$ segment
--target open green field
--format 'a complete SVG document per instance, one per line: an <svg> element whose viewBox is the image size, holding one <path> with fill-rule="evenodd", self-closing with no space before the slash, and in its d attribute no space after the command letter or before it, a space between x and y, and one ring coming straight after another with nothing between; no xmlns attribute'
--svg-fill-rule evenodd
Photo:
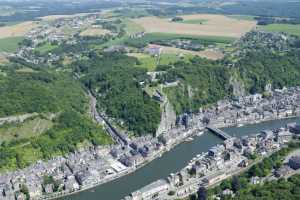
<svg viewBox="0 0 300 200"><path fill-rule="evenodd" d="M236 39L234 38L229 37L209 36L199 36L191 35L179 34L159 33L149 33L144 36L145 37L139 38L128 38L124 40L124 43L130 46L138 47L142 47L148 45L146 44L152 43L158 41L168 40L179 39L187 39L198 40L199 43L208 45L213 44L218 44L216 43L223 44L227 44L231 43Z"/></svg>
<svg viewBox="0 0 300 200"><path fill-rule="evenodd" d="M23 37L7 37L9 38L4 38L0 39L0 52L6 52L11 53L16 51L18 47L18 44L25 38Z"/></svg>
<svg viewBox="0 0 300 200"><path fill-rule="evenodd" d="M275 32L283 32L293 35L300 36L300 25L283 24L271 24L264 26L260 26L259 28L266 31Z"/></svg>
<svg viewBox="0 0 300 200"><path fill-rule="evenodd" d="M182 38L191 39L196 39L201 40L205 42L220 43L230 43L234 41L236 39L234 38L229 37L211 36L201 36L191 35L179 34L161 33L147 33L142 39L148 42L151 42L156 40L173 39L178 39Z"/></svg>
<svg viewBox="0 0 300 200"><path fill-rule="evenodd" d="M177 22L178 23L193 24L203 24L207 22L209 20L203 19L191 19L189 20L185 20Z"/></svg>
<svg viewBox="0 0 300 200"><path fill-rule="evenodd" d="M247 15L228 15L226 16L234 19L242 20L255 21L255 16Z"/></svg>
<svg viewBox="0 0 300 200"><path fill-rule="evenodd" d="M125 29L126 33L130 35L136 33L144 31L144 28L138 24L132 21L133 20L126 19L122 22L125 24Z"/></svg>
<svg viewBox="0 0 300 200"><path fill-rule="evenodd" d="M124 29L126 33L123 37L112 39L114 40L110 40L104 44L98 45L94 45L93 48L98 49L100 49L104 47L108 47L110 46L123 44L127 41L130 40L129 36L136 33L144 31L143 27L139 25L133 21L127 18L123 20L122 21L122 25L126 26L124 28Z"/></svg>
<svg viewBox="0 0 300 200"><path fill-rule="evenodd" d="M34 117L36 118L29 119L22 123L14 124L15 123L9 124L7 124L0 126L0 142L4 141L8 142L14 139L20 139L33 137L39 135L43 133L47 130L51 128L53 124L50 120L41 118L42 117Z"/></svg>
<svg viewBox="0 0 300 200"><path fill-rule="evenodd" d="M53 45L49 43L47 43L35 49L37 51L41 53L42 54L48 53L49 52L59 46L55 45Z"/></svg>
<svg viewBox="0 0 300 200"><path fill-rule="evenodd" d="M155 71L156 67L159 65L168 65L168 64L176 62L180 60L187 60L193 56L191 55L187 55L183 57L179 57L178 55L171 53L162 53L160 57L154 56L148 55L150 54L140 53L132 53L127 55L134 57L136 57L140 62L140 64L138 66L145 68L149 71Z"/></svg>

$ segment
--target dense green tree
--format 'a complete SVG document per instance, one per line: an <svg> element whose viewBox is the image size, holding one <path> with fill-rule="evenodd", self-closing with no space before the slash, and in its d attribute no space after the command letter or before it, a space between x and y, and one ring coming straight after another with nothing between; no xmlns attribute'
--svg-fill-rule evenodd
<svg viewBox="0 0 300 200"><path fill-rule="evenodd" d="M99 55L93 54L92 59L83 60L74 64L74 70L78 73L84 74L82 81L87 88L97 95L98 103L98 109L104 112L110 117L123 121L128 129L138 135L149 134L155 134L160 118L160 111L159 104L145 93L139 82L147 81L147 77L145 69L135 67L137 60L128 56L114 53L109 54L103 54Z"/></svg>

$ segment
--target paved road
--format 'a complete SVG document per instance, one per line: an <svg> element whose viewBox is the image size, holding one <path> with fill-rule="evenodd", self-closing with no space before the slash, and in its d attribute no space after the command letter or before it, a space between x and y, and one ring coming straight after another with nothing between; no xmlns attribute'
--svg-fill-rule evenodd
<svg viewBox="0 0 300 200"><path fill-rule="evenodd" d="M91 102L91 114L95 121L105 127L110 136L114 139L114 141L123 146L126 146L128 143L128 139L116 130L110 123L106 118L99 114L96 107L97 105L97 99L93 96L91 92L89 90L89 95Z"/></svg>

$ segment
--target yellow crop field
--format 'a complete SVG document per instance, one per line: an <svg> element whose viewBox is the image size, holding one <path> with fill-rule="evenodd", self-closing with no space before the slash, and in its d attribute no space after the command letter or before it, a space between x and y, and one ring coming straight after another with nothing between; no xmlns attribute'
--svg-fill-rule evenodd
<svg viewBox="0 0 300 200"><path fill-rule="evenodd" d="M144 28L147 33L164 33L183 34L199 36L222 36L238 38L255 27L257 22L253 21L245 20L240 20L228 17L223 15L203 14L196 14L194 15L187 15L179 16L186 20L202 20L206 22L202 24L194 24L173 22L169 19L156 17L146 17L135 19L134 18L134 22L138 24Z"/></svg>
<svg viewBox="0 0 300 200"><path fill-rule="evenodd" d="M27 21L29 22L25 22L10 26L8 26L0 27L0 38L18 37L23 36L37 26L38 26L38 22L37 22Z"/></svg>

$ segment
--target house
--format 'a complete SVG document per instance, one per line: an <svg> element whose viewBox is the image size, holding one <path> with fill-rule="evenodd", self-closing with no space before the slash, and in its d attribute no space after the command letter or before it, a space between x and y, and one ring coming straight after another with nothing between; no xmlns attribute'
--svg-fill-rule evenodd
<svg viewBox="0 0 300 200"><path fill-rule="evenodd" d="M287 175L291 172L292 169L287 165L283 165L283 166L276 170L275 172L275 176L279 178L279 177L283 177Z"/></svg>
<svg viewBox="0 0 300 200"><path fill-rule="evenodd" d="M233 197L234 196L234 192L233 191L229 189L224 189L226 190L222 191L222 196L228 196Z"/></svg>
<svg viewBox="0 0 300 200"><path fill-rule="evenodd" d="M275 137L276 141L280 143L285 143L289 142L292 138L293 134L292 136L292 133L283 129L281 129L276 133Z"/></svg>
<svg viewBox="0 0 300 200"><path fill-rule="evenodd" d="M299 125L295 123L293 124L289 124L287 125L291 132L297 135L300 134L300 125Z"/></svg>
<svg viewBox="0 0 300 200"><path fill-rule="evenodd" d="M270 130L263 130L265 131L261 131L261 136L265 139L269 139L273 137L273 132Z"/></svg>
<svg viewBox="0 0 300 200"><path fill-rule="evenodd" d="M54 185L52 184L48 184L44 186L44 190L46 194L48 194L53 193L54 187Z"/></svg>
<svg viewBox="0 0 300 200"><path fill-rule="evenodd" d="M64 186L66 191L71 191L78 190L80 188L79 185L76 180L74 175L70 175L72 176L68 176L65 182Z"/></svg>
<svg viewBox="0 0 300 200"><path fill-rule="evenodd" d="M164 193L169 190L169 185L166 180L161 179L159 180L154 182L144 187L137 191L132 193L131 196L132 196L132 200L149 200L156 199L154 198L160 195L158 194Z"/></svg>
<svg viewBox="0 0 300 200"><path fill-rule="evenodd" d="M296 170L300 169L300 156L294 156L290 158L288 164L292 169Z"/></svg>
<svg viewBox="0 0 300 200"><path fill-rule="evenodd" d="M255 176L256 177L251 177L250 181L250 185L251 184L255 185L260 184L261 181L259 177Z"/></svg>
<svg viewBox="0 0 300 200"><path fill-rule="evenodd" d="M162 52L163 48L161 46L152 44L149 44L147 48L146 47L144 51L149 54L153 56L159 56Z"/></svg>
<svg viewBox="0 0 300 200"><path fill-rule="evenodd" d="M215 146L210 149L209 150L209 156L216 157L220 157L223 152L224 152L225 148L223 145L218 145L216 146Z"/></svg>

